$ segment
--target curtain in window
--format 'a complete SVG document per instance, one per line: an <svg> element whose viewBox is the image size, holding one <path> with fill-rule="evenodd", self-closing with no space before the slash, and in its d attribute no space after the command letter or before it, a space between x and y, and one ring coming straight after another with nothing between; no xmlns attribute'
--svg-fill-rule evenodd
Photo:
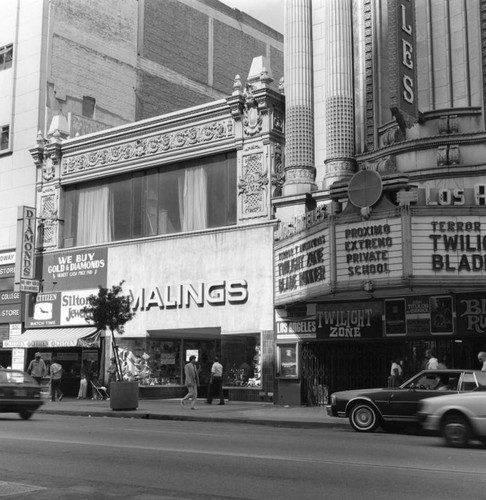
<svg viewBox="0 0 486 500"><path fill-rule="evenodd" d="M190 231L203 229L207 228L207 177L206 172L203 167L196 167L185 170L185 174L179 185L179 193L183 196L179 196L182 231Z"/></svg>
<svg viewBox="0 0 486 500"><path fill-rule="evenodd" d="M112 240L113 217L112 200L111 200L108 186L94 186L79 191L78 210L76 240L76 245L82 245L107 242Z"/></svg>

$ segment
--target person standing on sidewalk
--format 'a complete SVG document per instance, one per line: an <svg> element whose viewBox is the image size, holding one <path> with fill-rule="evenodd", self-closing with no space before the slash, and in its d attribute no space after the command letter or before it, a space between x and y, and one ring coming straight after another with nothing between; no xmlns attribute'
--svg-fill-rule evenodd
<svg viewBox="0 0 486 500"><path fill-rule="evenodd" d="M191 406L192 411L196 409L197 393L197 388L199 384L199 378L197 369L196 364L196 356L191 355L188 363L184 366L185 380L185 384L188 390L188 392L184 398L182 398L180 402L181 406L184 406L186 400L192 399Z"/></svg>
<svg viewBox="0 0 486 500"><path fill-rule="evenodd" d="M51 385L51 399L53 402L56 401L56 396L58 396L58 401L62 401L63 397L63 394L60 388L61 381L62 375L62 366L57 362L57 358L53 355L52 362L50 367Z"/></svg>
<svg viewBox="0 0 486 500"><path fill-rule="evenodd" d="M31 361L28 367L27 371L29 375L30 375L41 385L43 379L47 374L47 368L45 362L42 360L40 352L35 352L35 359Z"/></svg>
<svg viewBox="0 0 486 500"><path fill-rule="evenodd" d="M211 376L208 391L207 403L212 405L213 396L218 397L220 401L218 405L224 405L223 384L223 366L219 361L219 357L215 355L214 361L211 368Z"/></svg>

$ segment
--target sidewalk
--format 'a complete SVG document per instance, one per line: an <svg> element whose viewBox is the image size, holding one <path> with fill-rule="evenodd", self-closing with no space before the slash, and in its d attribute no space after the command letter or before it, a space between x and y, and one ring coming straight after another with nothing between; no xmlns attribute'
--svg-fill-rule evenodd
<svg viewBox="0 0 486 500"><path fill-rule="evenodd" d="M323 427L349 424L347 419L328 417L325 407L279 406L271 403L249 402L229 402L223 406L217 404L207 405L203 399L198 399L197 410L191 410L188 404L181 408L179 399L140 400L138 409L131 411L115 411L110 408L110 402L102 400L79 400L72 398L65 398L60 402L47 401L39 408L38 413L97 417L115 417L166 420L179 420L211 422L229 422L266 425L281 427L298 427L302 428Z"/></svg>

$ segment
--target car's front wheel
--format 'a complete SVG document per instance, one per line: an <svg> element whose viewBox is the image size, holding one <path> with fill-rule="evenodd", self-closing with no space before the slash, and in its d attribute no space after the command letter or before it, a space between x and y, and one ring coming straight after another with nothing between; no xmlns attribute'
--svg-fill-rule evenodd
<svg viewBox="0 0 486 500"><path fill-rule="evenodd" d="M380 417L376 409L369 404L364 402L356 403L351 409L349 416L350 423L354 430L361 432L372 432L380 425Z"/></svg>
<svg viewBox="0 0 486 500"><path fill-rule="evenodd" d="M24 409L19 412L20 416L23 420L27 420L30 419L34 412L32 410L28 409Z"/></svg>
<svg viewBox="0 0 486 500"><path fill-rule="evenodd" d="M448 446L455 447L463 447L467 445L471 436L471 429L468 421L464 416L456 414L458 415L450 415L445 417L441 428L441 432Z"/></svg>

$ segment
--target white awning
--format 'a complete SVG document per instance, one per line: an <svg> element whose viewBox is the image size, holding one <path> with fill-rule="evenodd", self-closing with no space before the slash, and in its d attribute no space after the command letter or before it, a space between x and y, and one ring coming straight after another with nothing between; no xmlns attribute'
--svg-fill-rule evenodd
<svg viewBox="0 0 486 500"><path fill-rule="evenodd" d="M87 347L98 348L100 344L100 333L96 327L63 328L37 329L27 330L22 334L3 341L3 348L46 348L69 347Z"/></svg>

